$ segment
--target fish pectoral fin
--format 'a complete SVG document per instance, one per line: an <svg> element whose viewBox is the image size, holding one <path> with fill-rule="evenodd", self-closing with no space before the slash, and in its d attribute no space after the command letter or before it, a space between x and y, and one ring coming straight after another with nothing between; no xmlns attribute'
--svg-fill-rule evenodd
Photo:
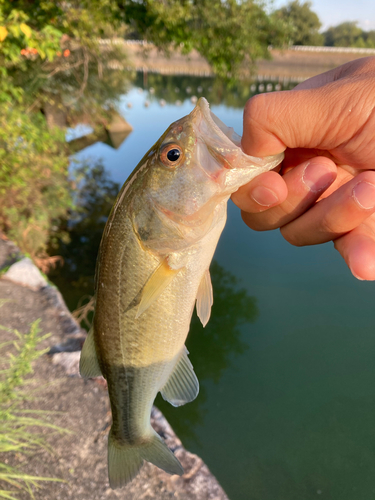
<svg viewBox="0 0 375 500"><path fill-rule="evenodd" d="M136 316L137 319L146 309L148 309L153 302L158 299L158 298L169 284L182 268L178 269L172 269L168 264L167 259L164 259L159 265L153 273L143 288L141 293L141 297Z"/></svg>
<svg viewBox="0 0 375 500"><path fill-rule="evenodd" d="M188 357L188 351L184 345L183 351L174 369L167 382L160 392L163 398L164 399L174 406L181 406L192 401L197 397L199 390L199 382L195 374L194 369Z"/></svg>
<svg viewBox="0 0 375 500"><path fill-rule="evenodd" d="M98 377L102 375L97 356L95 346L94 339L93 328L91 328L85 341L81 352L79 368L80 373L81 377L86 378L91 378Z"/></svg>
<svg viewBox="0 0 375 500"><path fill-rule="evenodd" d="M208 323L211 313L211 309L213 302L213 292L210 274L209 270L207 269L203 276L199 286L196 301L196 306L197 314L201 321L204 327Z"/></svg>

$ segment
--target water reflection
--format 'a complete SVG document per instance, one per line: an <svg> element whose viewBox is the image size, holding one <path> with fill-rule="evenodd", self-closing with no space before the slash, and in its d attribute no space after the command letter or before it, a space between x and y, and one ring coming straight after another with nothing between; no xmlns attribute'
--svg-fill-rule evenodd
<svg viewBox="0 0 375 500"><path fill-rule="evenodd" d="M290 90L297 84L291 81L279 82L267 80L250 84L247 82L237 82L234 86L229 88L221 81L212 77L174 76L169 76L158 74L148 74L146 81L142 73L138 73L135 81L135 85L146 90L148 89L147 100L152 102L164 100L168 103L182 102L187 99L204 96L212 106L220 104L234 108L243 108L247 101L251 96L261 92L276 90Z"/></svg>
<svg viewBox="0 0 375 500"><path fill-rule="evenodd" d="M62 256L64 260L63 268L52 269L49 277L59 288L70 310L74 310L83 296L92 296L94 292L94 280L95 264L103 230L109 213L121 186L112 180L100 161L90 166L86 162L75 169L74 174L77 190L75 194L75 204L76 208L70 215L70 220L62 222L71 240L67 243L61 242L59 248L53 249L55 253Z"/></svg>
<svg viewBox="0 0 375 500"><path fill-rule="evenodd" d="M231 366L236 356L244 353L248 346L241 338L241 326L254 321L259 316L255 298L248 295L246 290L239 288L239 283L236 277L226 270L214 260L211 265L210 270L214 294L214 303L212 309L212 314L209 322L204 329L195 312L193 316L186 345L190 353L190 357L200 383L200 393L195 401L176 410L158 396L156 403L168 419L173 420L173 426L175 431L182 440L188 438L197 442L199 441L195 433L198 424L202 424L205 413L204 404L208 398L204 382L208 380L218 383L223 372Z"/></svg>

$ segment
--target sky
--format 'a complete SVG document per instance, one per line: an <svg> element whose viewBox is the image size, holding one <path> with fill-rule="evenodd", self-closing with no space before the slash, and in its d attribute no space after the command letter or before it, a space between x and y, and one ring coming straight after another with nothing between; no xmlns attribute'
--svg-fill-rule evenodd
<svg viewBox="0 0 375 500"><path fill-rule="evenodd" d="M375 0L311 0L312 5L312 9L319 17L323 25L323 30L327 29L330 26L334 26L345 21L358 21L360 27L364 30L375 30ZM274 0L273 4L276 9L287 4L289 0ZM305 0L301 0L302 4Z"/></svg>

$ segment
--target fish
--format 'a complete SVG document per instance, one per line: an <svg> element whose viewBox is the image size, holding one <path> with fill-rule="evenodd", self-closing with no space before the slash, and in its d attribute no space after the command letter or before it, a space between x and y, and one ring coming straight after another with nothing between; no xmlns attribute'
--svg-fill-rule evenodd
<svg viewBox="0 0 375 500"><path fill-rule="evenodd" d="M183 475L183 469L177 458L151 426L150 417L153 403L158 391L167 402L177 407L194 400L199 393L199 384L185 346L194 306L203 325L209 320L213 298L209 267L226 221L227 203L232 193L261 173L275 168L282 160L283 154L262 158L248 156L241 150L241 137L212 113L206 98L200 98L191 113L173 123L141 160L121 189L105 226L98 255L95 282L95 309L92 327L84 343L80 360L80 375L86 379L102 375L106 379L112 415L112 424L108 439L108 468L109 484L112 489L123 487L137 475L146 460L170 474Z"/></svg>

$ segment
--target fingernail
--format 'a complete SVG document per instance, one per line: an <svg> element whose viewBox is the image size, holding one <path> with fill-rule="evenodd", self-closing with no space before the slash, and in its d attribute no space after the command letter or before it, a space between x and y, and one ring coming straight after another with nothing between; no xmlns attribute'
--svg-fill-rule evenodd
<svg viewBox="0 0 375 500"><path fill-rule="evenodd" d="M325 189L334 181L335 177L335 173L326 165L320 163L310 162L306 164L302 177L303 182L311 192L317 193Z"/></svg>
<svg viewBox="0 0 375 500"><path fill-rule="evenodd" d="M365 181L362 181L354 186L352 193L353 197L359 206L364 209L371 209L375 207L375 185Z"/></svg>
<svg viewBox="0 0 375 500"><path fill-rule="evenodd" d="M257 186L251 191L250 195L253 200L258 204L262 206L268 207L277 204L279 201L279 199L275 192L268 188L263 186Z"/></svg>
<svg viewBox="0 0 375 500"><path fill-rule="evenodd" d="M356 279L361 281L365 281L364 279L360 277L350 268L351 271L353 275Z"/></svg>

